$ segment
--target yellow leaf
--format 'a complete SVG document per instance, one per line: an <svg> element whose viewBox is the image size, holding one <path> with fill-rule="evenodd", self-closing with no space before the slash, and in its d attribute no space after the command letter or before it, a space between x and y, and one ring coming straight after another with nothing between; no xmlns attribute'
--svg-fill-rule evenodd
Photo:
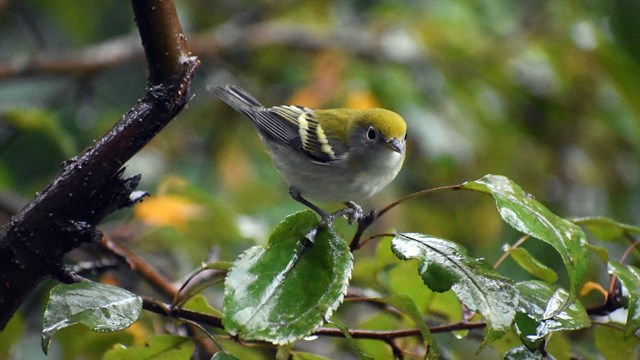
<svg viewBox="0 0 640 360"><path fill-rule="evenodd" d="M199 217L202 211L202 207L185 198L174 195L161 195L147 198L142 202L134 207L134 213L136 217L146 224L154 226L164 226L181 227L188 221Z"/></svg>
<svg viewBox="0 0 640 360"><path fill-rule="evenodd" d="M584 296L593 291L596 291L602 294L606 300L608 292L599 284L595 282L589 281L585 283L580 291L580 296Z"/></svg>
<svg viewBox="0 0 640 360"><path fill-rule="evenodd" d="M375 97L370 91L365 89L366 90L358 90L351 92L347 95L346 102L346 107L349 108L359 109L378 108L381 106Z"/></svg>

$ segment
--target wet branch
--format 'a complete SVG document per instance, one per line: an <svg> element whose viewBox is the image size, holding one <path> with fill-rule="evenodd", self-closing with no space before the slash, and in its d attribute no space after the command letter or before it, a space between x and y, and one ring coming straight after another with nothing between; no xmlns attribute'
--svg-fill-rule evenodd
<svg viewBox="0 0 640 360"><path fill-rule="evenodd" d="M108 214L122 207L130 206L140 198L140 194L133 193L141 176L122 179L122 166L176 116L188 101L188 88L199 61L190 55L172 1L132 0L135 17L148 64L149 74L147 86L143 96L114 126L106 135L91 145L81 154L63 163L60 173L29 203L5 225L0 234L0 330L4 328L21 303L43 277L58 273L65 254L84 243L99 241L102 236L95 226Z"/></svg>

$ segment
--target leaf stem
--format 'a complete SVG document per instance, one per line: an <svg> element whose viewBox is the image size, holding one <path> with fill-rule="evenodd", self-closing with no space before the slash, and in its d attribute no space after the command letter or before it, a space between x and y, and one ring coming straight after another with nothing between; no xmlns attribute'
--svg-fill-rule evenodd
<svg viewBox="0 0 640 360"><path fill-rule="evenodd" d="M493 268L496 269L500 266L503 261L509 256L509 250L517 248L522 245L525 241L529 239L530 235L525 235L520 238L511 246L503 252L501 256L499 257L493 265Z"/></svg>
<svg viewBox="0 0 640 360"><path fill-rule="evenodd" d="M445 190L459 190L461 185L450 185L427 189L412 193L401 198L379 210L375 210L358 221L358 227L354 235L350 244L350 250L353 251L361 248L366 241L361 243L361 239L365 231L380 217L400 204L410 199L431 193L436 191ZM370 237L367 241L371 239Z"/></svg>

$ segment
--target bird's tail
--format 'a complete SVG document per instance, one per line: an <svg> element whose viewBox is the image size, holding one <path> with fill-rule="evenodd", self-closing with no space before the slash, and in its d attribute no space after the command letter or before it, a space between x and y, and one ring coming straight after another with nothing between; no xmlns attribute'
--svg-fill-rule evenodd
<svg viewBox="0 0 640 360"><path fill-rule="evenodd" d="M210 89L213 93L213 94L238 111L243 112L243 113L256 107L262 107L261 103L245 90L236 85L226 85L224 88L220 87L213 87Z"/></svg>

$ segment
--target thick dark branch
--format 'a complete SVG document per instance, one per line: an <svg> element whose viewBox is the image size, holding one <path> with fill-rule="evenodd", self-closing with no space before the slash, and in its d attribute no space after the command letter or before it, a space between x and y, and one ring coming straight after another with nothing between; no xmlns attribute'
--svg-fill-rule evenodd
<svg viewBox="0 0 640 360"><path fill-rule="evenodd" d="M187 48L186 38L182 31L173 1L160 1L132 0L133 9L149 68L149 81L153 84L159 83L178 74L190 55Z"/></svg>
<svg viewBox="0 0 640 360"><path fill-rule="evenodd" d="M187 91L194 72L200 62L194 57L190 57L171 1L132 0L133 5L143 45L148 56L150 75L144 96L104 137L90 146L80 155L64 163L61 171L56 178L5 226L0 234L0 330L4 327L24 299L43 277L57 271L65 253L85 242L96 241L102 236L94 227L107 214L121 207L131 205L135 200L131 195L139 180L139 175L125 180L120 177L123 164L137 152L177 115L189 99Z"/></svg>

